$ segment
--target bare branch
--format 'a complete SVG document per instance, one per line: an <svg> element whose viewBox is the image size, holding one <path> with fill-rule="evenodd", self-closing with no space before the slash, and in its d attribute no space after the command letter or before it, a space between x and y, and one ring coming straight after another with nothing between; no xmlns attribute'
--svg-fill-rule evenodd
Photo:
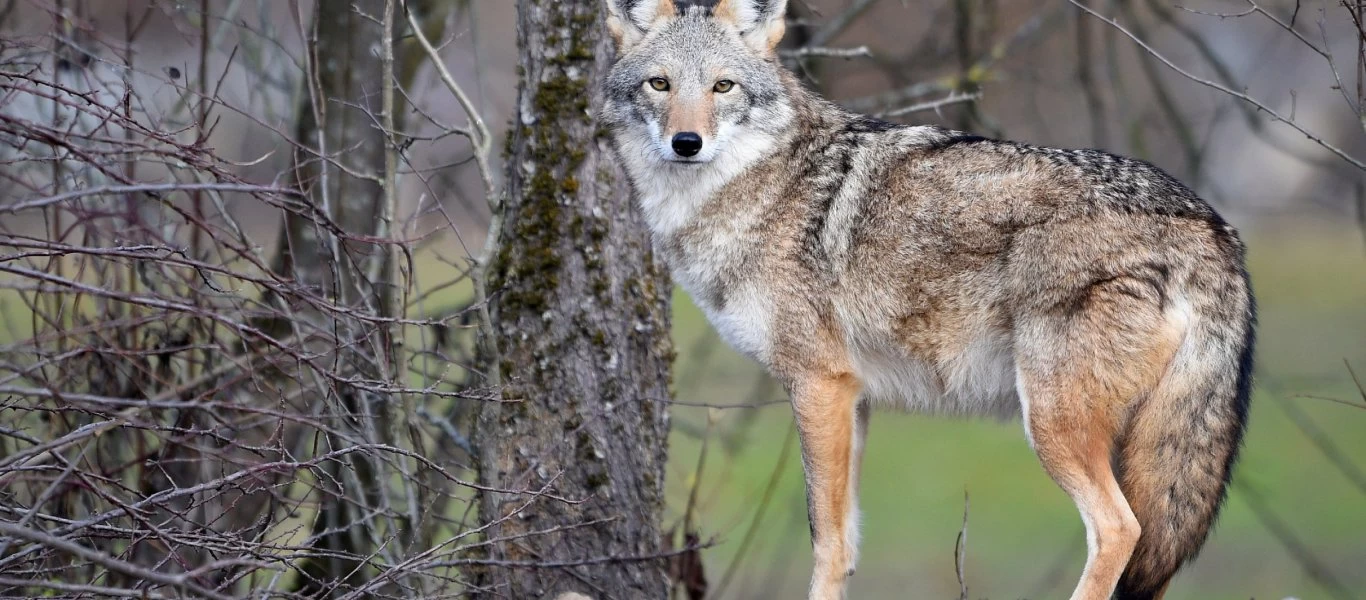
<svg viewBox="0 0 1366 600"><path fill-rule="evenodd" d="M965 489L964 498L964 507L962 523L956 539L954 553L955 572L960 589L959 600L968 600L968 588L965 575L965 565L969 507L969 495Z"/></svg>
<svg viewBox="0 0 1366 600"><path fill-rule="evenodd" d="M1103 16L1076 0L1068 0L1075 6L1118 31L1136 43L1143 51L1186 79L1228 95L1247 103L1264 112L1272 118L1289 126L1304 135L1313 142L1358 169L1366 170L1366 164L1312 132L1247 94L1233 90L1212 81L1195 76L1172 62L1116 21Z"/></svg>
<svg viewBox="0 0 1366 600"><path fill-rule="evenodd" d="M894 117L926 111L937 111L944 107L959 104L975 102L983 96L979 90L969 93L953 92L941 99L915 104L877 114L881 117Z"/></svg>
<svg viewBox="0 0 1366 600"><path fill-rule="evenodd" d="M867 46L860 46L849 48L836 48L804 46L799 48L781 50L779 55L784 58L824 57L833 58L843 58L872 57L871 52Z"/></svg>

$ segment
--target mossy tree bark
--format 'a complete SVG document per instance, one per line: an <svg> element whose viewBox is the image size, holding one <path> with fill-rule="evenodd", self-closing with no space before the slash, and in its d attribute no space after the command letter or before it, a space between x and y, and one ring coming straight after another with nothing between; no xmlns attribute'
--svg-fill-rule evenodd
<svg viewBox="0 0 1366 600"><path fill-rule="evenodd" d="M482 520L496 524L489 529L491 567L478 573L478 585L503 598L553 598L572 590L594 598L659 598L667 596L666 564L638 558L659 554L672 348L669 336L669 281L653 256L647 230L631 203L628 183L611 152L604 128L595 118L602 101L601 82L615 53L603 24L603 0L518 0L519 104L508 148L508 176L502 244L490 272L491 307L499 351L504 403L489 403L480 413L476 429L482 482L503 489L549 490L578 504L522 494L486 494L481 504ZM570 564L555 568L509 568L506 562Z"/></svg>

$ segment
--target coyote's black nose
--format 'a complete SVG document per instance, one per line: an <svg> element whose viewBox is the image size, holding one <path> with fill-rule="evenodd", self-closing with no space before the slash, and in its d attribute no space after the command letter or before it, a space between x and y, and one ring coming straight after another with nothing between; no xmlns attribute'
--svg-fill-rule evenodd
<svg viewBox="0 0 1366 600"><path fill-rule="evenodd" d="M703 147L703 140L697 133L691 132L682 132L675 135L672 139L672 148L679 156L686 157L691 157L697 155Z"/></svg>

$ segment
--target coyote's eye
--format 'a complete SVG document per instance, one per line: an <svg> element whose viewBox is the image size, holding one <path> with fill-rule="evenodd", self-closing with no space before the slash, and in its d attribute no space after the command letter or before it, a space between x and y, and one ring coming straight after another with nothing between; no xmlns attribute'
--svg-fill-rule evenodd
<svg viewBox="0 0 1366 600"><path fill-rule="evenodd" d="M731 91L734 86L734 82L729 80L720 80L715 83L713 88L716 93L725 93Z"/></svg>
<svg viewBox="0 0 1366 600"><path fill-rule="evenodd" d="M648 82L651 88L657 91L669 91L670 85L667 79L660 77L653 77L648 80Z"/></svg>

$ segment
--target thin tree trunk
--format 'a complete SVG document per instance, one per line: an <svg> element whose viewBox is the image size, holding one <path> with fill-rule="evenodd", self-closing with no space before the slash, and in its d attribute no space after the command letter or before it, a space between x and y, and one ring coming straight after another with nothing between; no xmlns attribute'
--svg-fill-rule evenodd
<svg viewBox="0 0 1366 600"><path fill-rule="evenodd" d="M382 168L385 137L371 116L380 114L380 85L383 73L379 52L372 51L382 36L376 20L385 6L383 0L358 0L354 3L319 2L315 9L311 42L306 46L310 67L305 73L308 92L300 97L296 127L295 169L300 188L307 192L312 211L286 215L274 269L340 305L353 307L368 299L367 282L357 280L365 266L350 261L378 251L370 244L355 244L330 232L317 216L330 220L350 235L372 236L383 191L378 178ZM321 555L300 561L296 592L319 597L346 589L342 582L358 583L366 574L355 557L373 553L369 537L356 524L365 522L355 514L374 504L368 496L355 508L341 498L346 492L339 487L323 497L312 524L313 546ZM292 328L303 333L336 332L337 341L361 339L367 333L352 330L355 323L310 310L299 310L281 329ZM369 414L363 394L344 388L337 394L347 413ZM349 352L338 352L335 358L343 371L370 370L365 360L354 360ZM353 462L359 481L373 481L376 475L367 459ZM342 465L332 461L323 466L334 481L346 481ZM329 435L325 440L329 449L346 443ZM328 401L325 397L306 398L308 405ZM334 350L312 344L314 351L323 352ZM375 176L371 178L353 176L347 171Z"/></svg>
<svg viewBox="0 0 1366 600"><path fill-rule="evenodd" d="M607 138L595 116L602 101L600 84L615 51L603 25L602 0L519 0L519 117L511 134L503 244L490 272L493 320L500 350L504 402L485 405L476 424L482 482L503 489L550 489L578 504L522 494L486 493L481 504L482 521L497 523L488 532L490 562L499 565L476 573L480 586L503 598L552 598L572 590L594 598L661 598L667 595L666 565L663 560L639 558L657 555L662 547L660 527L667 442L671 346L669 335L669 280L654 260L647 231L631 204L627 180L610 151ZM571 564L555 568L508 568L506 562Z"/></svg>
<svg viewBox="0 0 1366 600"><path fill-rule="evenodd" d="M403 131L406 107L391 85L410 88L424 54L411 44L394 42L387 53L382 48L387 37L401 37L403 30L385 32L385 23L402 17L392 0L320 0L315 6L307 44L306 94L299 97L294 172L310 206L284 218L273 268L328 302L371 315L388 318L402 317L401 297L394 288L394 247L373 242L395 236L397 157L385 125ZM329 474L311 529L317 554L295 564L301 576L294 590L306 596L344 595L348 585L369 581L364 557L395 551L378 542L389 532L374 525L385 520L370 515L388 514L383 484L391 480L388 466L358 454L346 464L331 460L321 467ZM309 351L326 358L338 375L402 385L406 378L399 329L320 310L308 305L288 306L290 299L268 296L264 300L285 309L262 328L273 335L297 334ZM311 392L303 397L300 409L354 416L335 424L339 429L352 428L353 437L373 442L399 446L395 407L403 405L395 396L341 386L331 395ZM412 0L404 6L420 15L432 28L428 35L440 39L449 0ZM407 515L389 522L404 544L423 534ZM328 434L321 445L324 451L348 445L347 439ZM326 402L340 403L330 411L317 411ZM394 60L386 70L385 56Z"/></svg>
<svg viewBox="0 0 1366 600"><path fill-rule="evenodd" d="M295 170L299 186L307 192L314 208L352 235L369 235L375 227L382 190L379 177L382 168L385 137L371 117L380 113L379 88L383 73L379 53L372 50L379 39L379 27L364 14L376 19L383 8L383 0L358 0L354 3L323 2L315 9L313 37L307 47L311 68L305 72L305 86L312 91L301 96L296 128ZM313 214L290 214L281 232L275 270L294 277L345 304L355 297L349 277L337 282L335 276L353 265L334 265L334 259L348 260L345 242L328 234ZM368 245L353 244L355 250L367 253L375 250ZM355 177L349 171L371 177Z"/></svg>

